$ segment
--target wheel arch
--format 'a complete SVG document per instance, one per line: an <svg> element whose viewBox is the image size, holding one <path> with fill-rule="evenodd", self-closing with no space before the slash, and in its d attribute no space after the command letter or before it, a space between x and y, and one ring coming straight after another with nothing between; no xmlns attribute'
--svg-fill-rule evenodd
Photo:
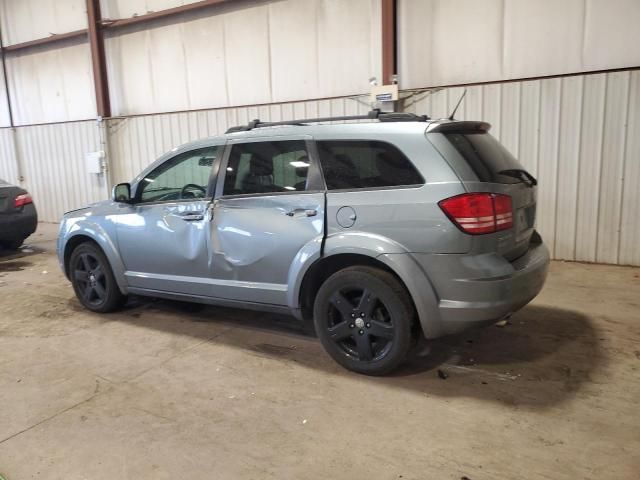
<svg viewBox="0 0 640 480"><path fill-rule="evenodd" d="M340 269L355 265L372 266L391 273L408 292L417 315L422 332L426 338L435 338L442 335L441 317L436 293L427 275L410 254L391 241L385 242L380 239L375 239L375 245L367 245L372 239L372 235L352 239L360 242L349 241L349 245L342 244L336 245L328 238L327 247L323 256L317 250L313 255L307 254L307 262L297 265L295 271L290 274L288 305L299 319L306 321L312 318L313 303L320 285L331 275ZM344 241L348 235L340 235L340 242Z"/></svg>
<svg viewBox="0 0 640 480"><path fill-rule="evenodd" d="M69 261L73 251L80 245L88 242L92 243L98 247L106 257L109 262L109 265L114 275L118 287L122 294L127 294L127 288L124 273L124 267L112 242L103 235L99 235L95 236L90 234L85 231L79 231L68 238L65 242L63 256L63 262L64 272L68 279L70 278L69 265Z"/></svg>

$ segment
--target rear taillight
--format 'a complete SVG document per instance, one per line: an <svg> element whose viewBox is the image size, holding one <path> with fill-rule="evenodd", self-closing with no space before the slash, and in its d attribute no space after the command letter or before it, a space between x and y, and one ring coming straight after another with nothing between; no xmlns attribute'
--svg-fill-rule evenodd
<svg viewBox="0 0 640 480"><path fill-rule="evenodd" d="M25 205L33 203L33 201L31 195L27 193L19 195L15 198L14 208L18 208L22 207Z"/></svg>
<svg viewBox="0 0 640 480"><path fill-rule="evenodd" d="M446 215L463 231L470 234L485 234L508 229L513 226L513 214L511 197L507 195L487 193L469 193L456 196L440 201L439 205Z"/></svg>

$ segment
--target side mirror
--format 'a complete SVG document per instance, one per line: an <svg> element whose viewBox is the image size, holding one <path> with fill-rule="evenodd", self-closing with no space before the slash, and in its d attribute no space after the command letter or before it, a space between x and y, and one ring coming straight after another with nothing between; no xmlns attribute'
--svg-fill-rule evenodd
<svg viewBox="0 0 640 480"><path fill-rule="evenodd" d="M131 203L131 188L129 183L121 183L114 186L112 192L112 201L120 203Z"/></svg>

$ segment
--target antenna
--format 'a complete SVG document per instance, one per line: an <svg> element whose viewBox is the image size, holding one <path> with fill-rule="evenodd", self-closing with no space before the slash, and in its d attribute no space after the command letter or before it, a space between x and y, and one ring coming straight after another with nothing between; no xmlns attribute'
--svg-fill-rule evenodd
<svg viewBox="0 0 640 480"><path fill-rule="evenodd" d="M467 91L465 88L459 100L450 116L447 118L450 120L454 120L454 116L458 109L467 92Z"/></svg>

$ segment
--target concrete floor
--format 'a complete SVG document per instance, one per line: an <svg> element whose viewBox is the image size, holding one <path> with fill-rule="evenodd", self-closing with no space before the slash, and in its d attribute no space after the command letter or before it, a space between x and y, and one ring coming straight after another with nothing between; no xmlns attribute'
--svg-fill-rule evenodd
<svg viewBox="0 0 640 480"><path fill-rule="evenodd" d="M324 354L319 342L288 318L229 309L190 306L166 301L136 300L120 314L98 315L82 310L60 272L54 254L55 225L43 225L20 254L0 257L0 473L7 479L233 479L240 478L461 479L638 479L640 470L640 269L554 262L544 293L503 328L493 327L436 342L430 357L415 360L391 378L368 378L343 371ZM445 381L437 377L438 368L450 375Z"/></svg>

